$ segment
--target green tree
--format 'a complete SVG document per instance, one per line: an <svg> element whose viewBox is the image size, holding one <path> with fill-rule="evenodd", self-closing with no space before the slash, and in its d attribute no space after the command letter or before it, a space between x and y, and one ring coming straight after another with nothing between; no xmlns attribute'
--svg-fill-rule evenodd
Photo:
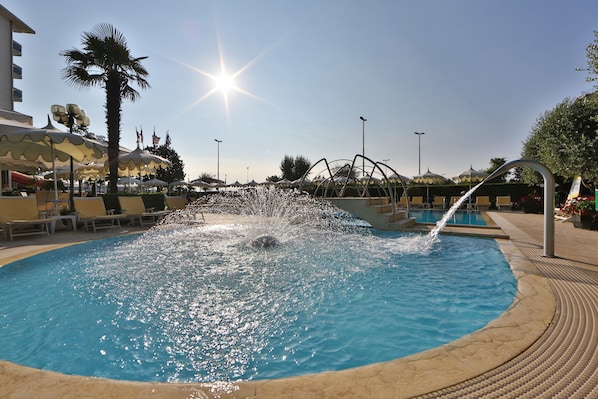
<svg viewBox="0 0 598 399"><path fill-rule="evenodd" d="M534 159L543 163L556 175L562 177L564 182L570 182L575 176L580 175L588 186L594 186L598 180L598 138L597 134L598 126L598 93L592 93L572 100L568 98L559 104L552 110L546 112L538 119L529 136L524 142L522 157ZM537 184L541 182L540 176L526 167L523 173L523 181L530 184Z"/></svg>
<svg viewBox="0 0 598 399"><path fill-rule="evenodd" d="M483 170L483 172L490 174L492 173L506 163L506 158L491 158L490 161L490 167L487 169ZM505 173L493 179L492 178L492 182L505 182L507 179L507 175L509 175Z"/></svg>
<svg viewBox="0 0 598 399"><path fill-rule="evenodd" d="M172 162L172 166L166 169L159 168L156 172L156 178L163 180L169 183L185 179L184 164L177 152L170 147L165 145L155 147L151 146L145 147L145 150L151 153L162 157Z"/></svg>
<svg viewBox="0 0 598 399"><path fill-rule="evenodd" d="M95 26L90 32L85 32L82 36L82 42L83 50L74 49L62 51L60 55L64 56L67 64L62 75L68 84L82 88L101 87L105 89L106 97L105 109L107 126L109 169L110 174L108 190L113 193L117 193L118 165L118 160L120 137L121 107L124 98L135 102L141 95L129 84L134 83L142 89L151 87L146 79L149 74L141 62L148 57L132 57L128 44L123 34L109 24L104 23Z"/></svg>
<svg viewBox="0 0 598 399"><path fill-rule="evenodd" d="M598 81L598 31L594 31L594 40L586 47L586 51L587 63L588 67L584 69L585 68L577 68L580 70L587 71L589 74L585 81L589 82L593 82ZM594 88L598 89L598 84L595 84Z"/></svg>
<svg viewBox="0 0 598 399"><path fill-rule="evenodd" d="M282 173L282 178L285 179L285 178L292 181L296 180L300 178L308 171L311 166L310 161L306 158L299 155L294 158L287 155L285 155L280 165L280 169Z"/></svg>

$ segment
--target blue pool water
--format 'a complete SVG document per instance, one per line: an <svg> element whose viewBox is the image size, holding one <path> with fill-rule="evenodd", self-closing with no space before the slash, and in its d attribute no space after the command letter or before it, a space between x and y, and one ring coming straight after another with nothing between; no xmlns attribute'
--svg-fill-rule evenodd
<svg viewBox="0 0 598 399"><path fill-rule="evenodd" d="M394 359L442 345L483 327L511 305L516 289L516 281L494 240L445 236L431 245L420 237L372 230L352 234L303 231L301 239L287 238L280 247L260 251L247 244L247 228L241 225L192 227L150 232L143 235L101 240L56 250L12 263L0 269L0 358L21 364L71 374L143 381L228 381L273 378L342 369Z"/></svg>
<svg viewBox="0 0 598 399"><path fill-rule="evenodd" d="M471 225L482 226L488 225L480 212L475 210L457 210L451 218L447 222L447 224ZM415 218L417 223L435 223L441 220L446 212L445 210L423 209L414 209L416 210L411 210L410 215Z"/></svg>

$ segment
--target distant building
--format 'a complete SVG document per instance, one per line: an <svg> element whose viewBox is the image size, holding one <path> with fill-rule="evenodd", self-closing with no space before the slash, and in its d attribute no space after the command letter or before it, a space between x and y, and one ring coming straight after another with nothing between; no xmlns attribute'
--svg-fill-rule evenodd
<svg viewBox="0 0 598 399"><path fill-rule="evenodd" d="M14 86L14 80L22 79L22 68L18 65L14 63L14 57L19 57L22 53L22 47L18 42L13 39L13 33L24 33L35 34L35 31L0 4L0 118L19 121L28 124L32 124L32 117L14 111L14 102L23 102L23 92Z"/></svg>

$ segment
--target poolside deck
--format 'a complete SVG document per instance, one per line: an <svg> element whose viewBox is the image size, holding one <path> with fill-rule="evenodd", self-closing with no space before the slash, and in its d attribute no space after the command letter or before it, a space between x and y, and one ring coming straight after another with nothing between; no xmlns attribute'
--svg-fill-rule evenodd
<svg viewBox="0 0 598 399"><path fill-rule="evenodd" d="M506 248L514 247L506 256L512 264L525 264L525 277L532 283L523 290L513 311L525 302L532 307L523 312L530 319L538 317L522 329L524 321L510 313L494 322L481 334L473 334L446 346L404 359L342 372L278 380L223 385L219 388L204 384L171 384L137 383L61 375L0 362L0 397L12 398L101 397L124 398L208 398L212 397L291 398L413 397L426 398L520 398L528 397L581 398L598 397L598 307L596 303L598 290L598 232L576 229L569 223L555 223L555 258L542 258L543 215L502 212L489 212L505 236L497 241ZM122 230L113 232L83 233L60 232L49 237L0 242L0 265L21 257L71 243L116 234L127 234L138 230ZM225 223L233 221L220 215L205 215L208 223ZM548 293L541 293L545 281Z"/></svg>

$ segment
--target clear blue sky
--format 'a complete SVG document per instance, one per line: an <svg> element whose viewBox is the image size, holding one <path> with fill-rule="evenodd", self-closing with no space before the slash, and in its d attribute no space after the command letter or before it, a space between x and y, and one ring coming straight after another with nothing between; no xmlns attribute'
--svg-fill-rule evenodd
<svg viewBox="0 0 598 399"><path fill-rule="evenodd" d="M14 82L25 98L14 107L19 112L33 116L35 126L44 126L51 104L77 103L89 113L92 131L106 136L103 89L95 88L85 91L68 86L60 77L65 63L59 51L81 46L81 34L99 23L110 22L126 36L133 55L150 57L144 61L152 88L141 92L141 101L123 103L120 145L135 148L135 129L142 126L147 146L154 129L163 142L168 129L173 147L183 160L188 178L195 179L203 172L217 175L217 138L220 143L220 177L230 182L264 181L266 176L280 174L279 165L285 155L303 155L313 163L324 157L330 160L349 158L362 151L362 115L365 119L365 155L378 161L385 160L400 173L409 177L418 174L418 138L413 132L426 132L421 138L421 169L453 177L470 168L487 169L491 157L519 158L522 144L538 117L564 99L592 91L585 74L574 69L587 66L585 50L598 26L598 1L594 0L452 0L368 1L346 0L312 1L249 0L225 1L177 0L165 1L125 0L82 1L2 0L2 4L36 31L35 35L15 34L15 39L23 45L23 55L14 61L23 67L23 79ZM206 74L219 75L221 55L227 74L238 72L227 106L222 91L204 98L216 85Z"/></svg>

